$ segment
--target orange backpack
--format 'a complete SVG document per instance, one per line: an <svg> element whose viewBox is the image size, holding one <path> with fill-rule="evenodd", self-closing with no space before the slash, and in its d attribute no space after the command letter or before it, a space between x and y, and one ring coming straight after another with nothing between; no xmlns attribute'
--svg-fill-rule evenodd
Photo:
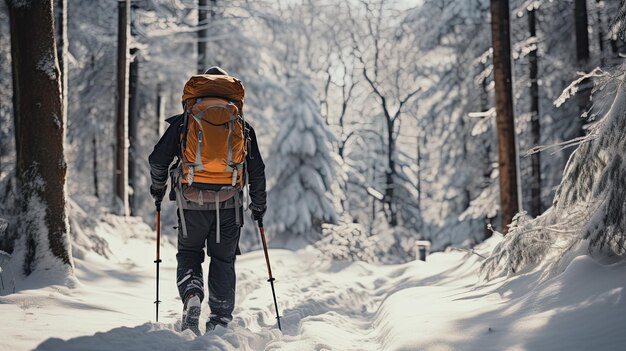
<svg viewBox="0 0 626 351"><path fill-rule="evenodd" d="M243 115L244 88L240 80L231 76L202 74L192 76L185 85L182 100L185 111L184 116L183 129L181 135L181 183L189 185L194 183L217 184L243 187L243 169L247 147L247 138L245 134L245 121Z"/></svg>

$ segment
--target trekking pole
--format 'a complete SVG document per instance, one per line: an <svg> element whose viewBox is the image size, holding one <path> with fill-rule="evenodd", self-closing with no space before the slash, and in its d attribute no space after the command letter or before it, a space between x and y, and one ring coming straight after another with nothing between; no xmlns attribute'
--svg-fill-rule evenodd
<svg viewBox="0 0 626 351"><path fill-rule="evenodd" d="M159 264L161 263L160 254L160 214L161 210L160 205L157 205L156 210L156 260L154 261L156 264L156 299L154 302L156 306L156 322L158 322L159 303L161 302L159 299Z"/></svg>
<svg viewBox="0 0 626 351"><path fill-rule="evenodd" d="M270 263L264 230L262 221L258 219L258 225L261 238L265 256L268 272L269 277L268 282L270 282L271 287L272 291L274 304L275 305L277 324L278 322L278 328L282 331L279 312L276 297L274 285L275 278L272 275Z"/></svg>

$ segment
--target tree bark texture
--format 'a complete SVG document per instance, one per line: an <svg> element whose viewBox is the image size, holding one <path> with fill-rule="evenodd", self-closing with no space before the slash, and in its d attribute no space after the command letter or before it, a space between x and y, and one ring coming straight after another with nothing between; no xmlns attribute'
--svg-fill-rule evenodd
<svg viewBox="0 0 626 351"><path fill-rule="evenodd" d="M509 7L508 0L490 0L492 36L496 110L496 123L498 147L499 180L500 188L501 231L505 234L508 230L508 226L519 209L519 201L517 181L517 160L515 128L513 110L510 50Z"/></svg>
<svg viewBox="0 0 626 351"><path fill-rule="evenodd" d="M538 90L538 62L537 47L529 53L530 102L531 124L532 145L536 146L540 144L539 91ZM531 157L531 205L530 212L531 216L535 217L542 213L541 188L541 176L540 153L536 151ZM536 39L536 22L535 9L528 11L529 36Z"/></svg>
<svg viewBox="0 0 626 351"><path fill-rule="evenodd" d="M16 144L16 171L18 187L21 191L20 202L21 217L18 234L25 243L25 253L22 272L27 275L37 268L38 258L49 253L68 266L72 266L65 196L66 164L64 157L64 128L60 70L58 66L52 5L52 0L42 0L25 3L8 1L10 18L12 63L14 78L14 101ZM45 247L45 240L40 239L47 239L49 247ZM47 231L47 238L41 236Z"/></svg>
<svg viewBox="0 0 626 351"><path fill-rule="evenodd" d="M139 157L137 150L139 141L138 134L139 108L140 102L138 85L139 87L139 53L138 49L134 48L130 51L133 59L130 64L129 81L129 141L130 145L129 152L129 161L128 165L129 173L129 185L132 190L130 197L130 212L133 216L137 214L137 206L135 194L135 190L138 184L137 179L138 175L137 172L136 161Z"/></svg>
<svg viewBox="0 0 626 351"><path fill-rule="evenodd" d="M396 140L394 136L394 124L392 118L387 118L387 143L388 151L387 155L388 159L388 169L386 173L386 180L385 203L387 204L389 212L389 224L393 227L398 224L398 219L394 192L395 188L396 169L395 160L395 146Z"/></svg>
<svg viewBox="0 0 626 351"><path fill-rule="evenodd" d="M128 150L129 146L128 133L128 70L129 62L128 41L130 34L130 0L120 0L118 3L118 41L117 64L117 107L116 138L115 205L119 214L125 216L129 215L128 168Z"/></svg>
<svg viewBox="0 0 626 351"><path fill-rule="evenodd" d="M55 27L57 50L57 54L61 77L61 86L63 106L63 113L62 111L64 125L67 125L68 95L68 45L69 47L67 31L67 0L54 0L53 4L55 20Z"/></svg>

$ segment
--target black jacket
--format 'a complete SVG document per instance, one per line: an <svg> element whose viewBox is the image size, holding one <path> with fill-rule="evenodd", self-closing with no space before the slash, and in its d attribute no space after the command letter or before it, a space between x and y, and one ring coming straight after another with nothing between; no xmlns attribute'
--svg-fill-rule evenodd
<svg viewBox="0 0 626 351"><path fill-rule="evenodd" d="M179 157L180 145L180 133L182 129L183 119L183 115L179 115L168 118L167 121L170 125L164 134L155 146L153 151L149 157L149 161L151 172L152 187L158 189L162 189L166 184L168 176L169 168L174 160ZM261 206L266 206L266 189L265 166L260 153L254 129L250 125L246 123L249 138L248 151L246 158L246 163L249 185L250 196L253 204Z"/></svg>

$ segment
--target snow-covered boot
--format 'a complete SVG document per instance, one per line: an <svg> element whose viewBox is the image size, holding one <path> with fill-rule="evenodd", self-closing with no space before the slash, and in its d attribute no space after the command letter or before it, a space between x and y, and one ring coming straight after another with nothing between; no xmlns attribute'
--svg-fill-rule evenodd
<svg viewBox="0 0 626 351"><path fill-rule="evenodd" d="M219 317L213 316L206 322L206 333L213 331L218 326L225 328L227 327L227 322L222 321Z"/></svg>
<svg viewBox="0 0 626 351"><path fill-rule="evenodd" d="M201 311L201 301L199 297L195 295L190 295L186 300L184 304L183 311L182 323L181 328L182 331L189 329L197 335L200 335L199 324L199 318Z"/></svg>

